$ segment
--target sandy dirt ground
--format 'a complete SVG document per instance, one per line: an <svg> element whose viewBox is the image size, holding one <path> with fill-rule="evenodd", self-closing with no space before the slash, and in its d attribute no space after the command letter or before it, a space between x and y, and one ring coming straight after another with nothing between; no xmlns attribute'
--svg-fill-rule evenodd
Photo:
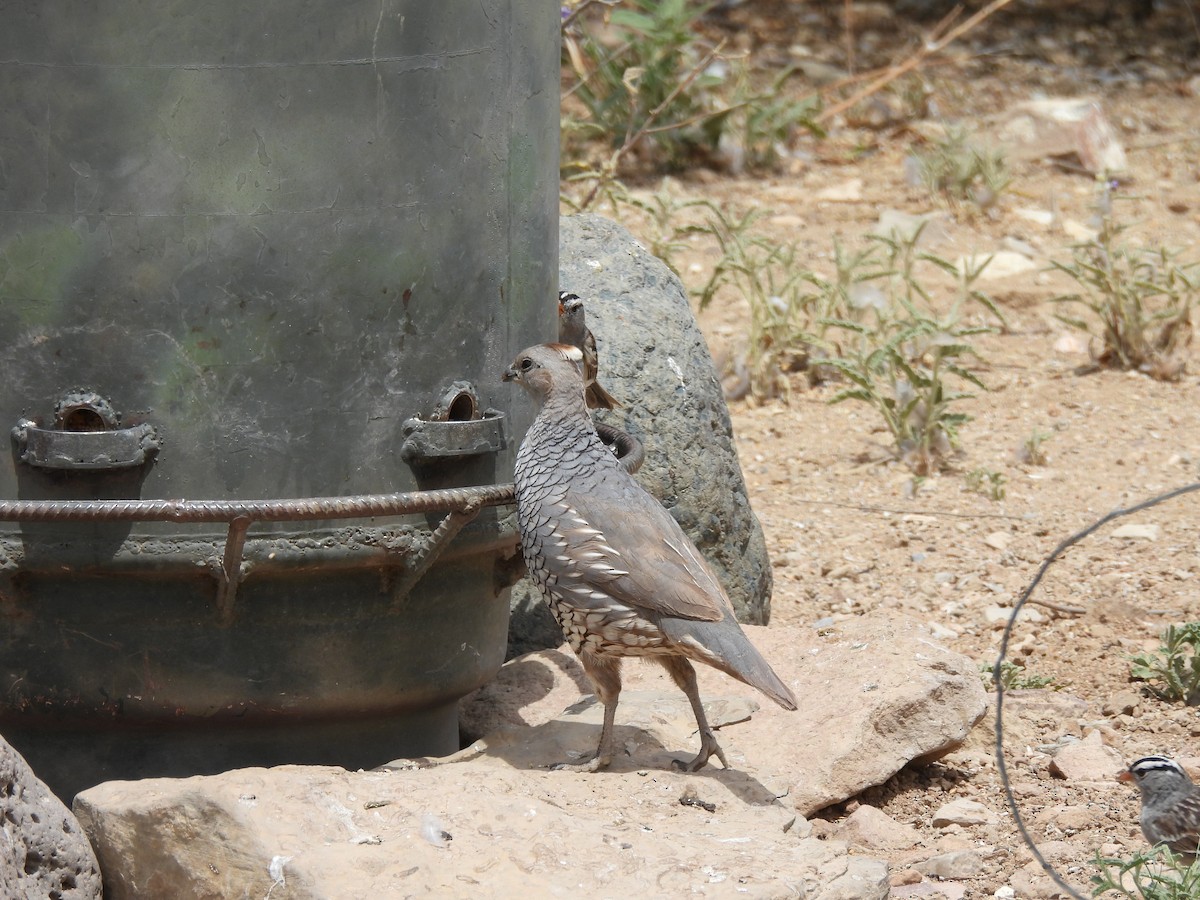
<svg viewBox="0 0 1200 900"><path fill-rule="evenodd" d="M962 406L974 418L961 431L962 449L948 470L920 481L892 456L879 418L862 403L827 404L840 385L809 386L803 373L792 376L790 399L731 401L737 445L753 504L766 532L775 575L772 621L813 627L876 610L897 610L935 625L946 644L982 664L994 662L1005 618L1040 564L1059 542L1109 512L1197 480L1200 457L1200 358L1174 383L1137 373L1090 369L1086 335L1063 326L1050 299L1072 288L1068 279L1047 269L1095 224L1097 188L1095 177L1037 156L1009 156L1014 181L991 213L946 204L906 178L905 161L941 122L962 122L987 140L1016 104L1043 96L1096 98L1128 154L1128 171L1114 209L1132 246L1171 246L1200 261L1200 29L1187 2L1165 2L1144 22L1122 3L1026 3L1013 4L919 72L936 114L868 128L848 113L823 139L799 137L781 171L764 177L693 170L666 185L680 199L709 199L736 214L757 206L763 232L799 244L806 265L829 276L834 239L858 247L886 209L941 215L931 251L951 260L1019 245L1037 264L1024 272L979 283L1007 316L1008 329L979 339L980 360L972 367L989 388ZM1034 604L1015 626L1011 656L1030 674L1054 679L1044 713L1019 718L1005 750L1022 815L1063 875L1085 885L1097 850L1126 857L1141 847L1136 792L1124 784L1068 782L1049 770L1054 746L1096 730L1127 760L1151 753L1200 757L1200 719L1193 710L1156 699L1129 678L1129 654L1152 648L1165 625L1200 619L1197 494L1122 519L1081 542L1051 569L1034 597L1068 611ZM871 803L935 841L982 851L989 871L959 884L970 897L989 897L1031 861L1007 812L991 745L994 731L985 721L964 750L928 767L912 768L855 801L826 810L817 826L832 832L858 802ZM763 69L810 57L845 67L842 5L746 3L728 11L724 25ZM929 26L880 4L856 3L856 65L869 68L903 60ZM699 316L717 358L736 357L749 315L744 300L727 290ZM933 830L932 812L957 796L979 800L1000 816L997 824ZM693 288L704 283L715 248L698 236L673 260ZM996 500L968 488L968 473L982 469L1004 476L1004 497ZM1018 448L1034 433L1043 434L1044 465L1023 462ZM950 282L929 268L934 296L949 302ZM897 851L889 858L901 882L913 851ZM1132 539L1113 533L1127 523L1155 527ZM626 215L626 225L649 240L651 224ZM884 91L880 102L900 108L899 91ZM648 195L664 187L657 179L637 186ZM1119 696L1130 690L1141 695L1132 707Z"/></svg>

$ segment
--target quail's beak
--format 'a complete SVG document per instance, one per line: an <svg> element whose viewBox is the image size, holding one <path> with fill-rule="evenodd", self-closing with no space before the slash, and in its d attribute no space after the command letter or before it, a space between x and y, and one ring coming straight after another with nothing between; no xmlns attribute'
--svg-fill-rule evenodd
<svg viewBox="0 0 1200 900"><path fill-rule="evenodd" d="M565 313L565 310L562 302L560 300L558 303L558 315L561 316Z"/></svg>
<svg viewBox="0 0 1200 900"><path fill-rule="evenodd" d="M1133 780L1133 776L1131 772L1126 769L1116 776L1118 781L1124 782L1128 782Z"/></svg>
<svg viewBox="0 0 1200 900"><path fill-rule="evenodd" d="M511 365L502 373L501 380L505 382L513 381L519 377L519 373L515 366L516 365Z"/></svg>

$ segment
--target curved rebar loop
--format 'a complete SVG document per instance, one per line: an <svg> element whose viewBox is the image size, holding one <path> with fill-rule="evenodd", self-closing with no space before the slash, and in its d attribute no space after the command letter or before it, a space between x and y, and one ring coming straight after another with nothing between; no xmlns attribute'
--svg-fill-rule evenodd
<svg viewBox="0 0 1200 900"><path fill-rule="evenodd" d="M640 469L645 457L644 447L638 439L627 433L607 424L599 422L594 422L595 428L602 441L613 448L617 455L620 462L629 474L634 474Z"/></svg>
<svg viewBox="0 0 1200 900"><path fill-rule="evenodd" d="M1004 630L997 659L993 667L993 675L996 691L995 729L996 733L995 753L1000 776L1007 803L1021 837L1043 869L1059 887L1077 900L1090 900L1073 889L1039 851L1023 820L1013 795L1003 752L1003 710L1004 688L1001 676L1001 668L1007 654L1008 646L1018 615L1051 565L1059 559L1062 553L1113 520L1144 510L1176 497L1200 490L1200 482L1186 485L1129 507L1114 510L1087 527L1061 542L1043 562L1032 580L1023 592L1015 605Z"/></svg>

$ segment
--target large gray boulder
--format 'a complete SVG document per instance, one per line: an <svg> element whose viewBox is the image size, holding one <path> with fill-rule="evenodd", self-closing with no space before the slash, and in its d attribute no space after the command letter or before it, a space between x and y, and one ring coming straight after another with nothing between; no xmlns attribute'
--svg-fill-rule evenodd
<svg viewBox="0 0 1200 900"><path fill-rule="evenodd" d="M597 411L597 419L638 436L645 446L646 460L636 477L669 510L713 566L729 594L740 622L763 625L769 621L772 575L761 527L750 507L733 440L730 419L710 353L693 316L684 286L663 262L645 251L622 225L597 216L583 215L560 219L560 288L584 297L588 325L597 339L600 357L600 381L624 406L612 412ZM513 588L508 657L558 645L563 637L537 591L526 578Z"/></svg>
<svg viewBox="0 0 1200 900"><path fill-rule="evenodd" d="M12 746L0 738L0 888L0 898L56 898L62 900L98 900L102 894L100 872L95 855L76 818L33 772L24 759Z"/></svg>

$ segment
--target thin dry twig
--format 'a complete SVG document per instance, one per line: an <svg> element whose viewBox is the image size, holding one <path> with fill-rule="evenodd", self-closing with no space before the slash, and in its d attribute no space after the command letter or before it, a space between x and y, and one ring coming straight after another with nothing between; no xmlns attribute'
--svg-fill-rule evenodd
<svg viewBox="0 0 1200 900"><path fill-rule="evenodd" d="M855 67L854 36L853 24L853 0L845 0L844 5L844 33L845 49L847 64L847 71L853 76Z"/></svg>
<svg viewBox="0 0 1200 900"><path fill-rule="evenodd" d="M1082 615L1086 612L1085 608L1063 604L1059 604L1052 601L1034 598L1031 597L1027 602L1031 604L1035 604L1060 613L1071 615Z"/></svg>
<svg viewBox="0 0 1200 900"><path fill-rule="evenodd" d="M561 30L564 31L589 7L598 2L610 7L617 4L620 0L583 0L561 23Z"/></svg>
<svg viewBox="0 0 1200 900"><path fill-rule="evenodd" d="M943 35L938 36L938 30L953 17L948 17L933 30L919 49L905 61L892 67L849 98L823 111L816 119L819 125L851 108L866 98L871 96L898 78L917 68L930 56L939 52L993 14L1009 4L1013 0L993 0L988 5Z"/></svg>

